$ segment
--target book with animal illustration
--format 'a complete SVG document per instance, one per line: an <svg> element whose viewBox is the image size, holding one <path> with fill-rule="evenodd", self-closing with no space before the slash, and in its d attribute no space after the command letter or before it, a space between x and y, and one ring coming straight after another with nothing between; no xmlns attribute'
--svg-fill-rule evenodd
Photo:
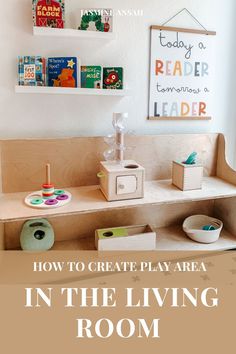
<svg viewBox="0 0 236 354"><path fill-rule="evenodd" d="M41 27L64 28L65 16L65 1L63 0L32 0L33 21L33 25L36 26Z"/></svg>
<svg viewBox="0 0 236 354"><path fill-rule="evenodd" d="M55 57L53 58L48 58L48 86L53 87L70 87L74 88L77 87L77 58L75 57Z"/></svg>
<svg viewBox="0 0 236 354"><path fill-rule="evenodd" d="M46 59L40 56L19 56L18 59L18 82L20 86L45 86L46 84Z"/></svg>
<svg viewBox="0 0 236 354"><path fill-rule="evenodd" d="M106 89L123 89L123 68L121 67L105 67L107 68L103 68L103 88Z"/></svg>
<svg viewBox="0 0 236 354"><path fill-rule="evenodd" d="M81 87L84 88L92 88L101 89L102 85L101 81L102 77L102 70L101 66L81 66Z"/></svg>
<svg viewBox="0 0 236 354"><path fill-rule="evenodd" d="M93 31L108 32L112 32L113 30L113 10L111 9L99 8L95 9L82 9L80 10L79 19L79 25L78 29L80 30Z"/></svg>

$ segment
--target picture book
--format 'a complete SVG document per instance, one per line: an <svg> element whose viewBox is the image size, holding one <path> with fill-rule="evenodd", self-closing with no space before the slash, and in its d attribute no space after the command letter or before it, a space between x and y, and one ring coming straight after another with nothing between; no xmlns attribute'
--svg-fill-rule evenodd
<svg viewBox="0 0 236 354"><path fill-rule="evenodd" d="M113 10L111 9L82 9L80 10L79 19L79 30L97 31L104 32L112 32L113 30Z"/></svg>
<svg viewBox="0 0 236 354"><path fill-rule="evenodd" d="M106 67L108 68L103 68L103 88L106 89L123 89L123 68L121 67L109 67L111 68Z"/></svg>
<svg viewBox="0 0 236 354"><path fill-rule="evenodd" d="M102 71L101 66L81 66L81 87L84 88L93 88L100 89L102 86L101 80L102 78Z"/></svg>
<svg viewBox="0 0 236 354"><path fill-rule="evenodd" d="M40 56L19 56L18 59L18 71L19 85L24 86L45 86L46 84L46 59Z"/></svg>
<svg viewBox="0 0 236 354"><path fill-rule="evenodd" d="M64 28L65 16L65 0L33 0L32 2L33 18L33 22L34 26L45 27L60 28Z"/></svg>
<svg viewBox="0 0 236 354"><path fill-rule="evenodd" d="M75 57L56 57L54 58L48 58L48 86L55 87L77 87L77 58Z"/></svg>

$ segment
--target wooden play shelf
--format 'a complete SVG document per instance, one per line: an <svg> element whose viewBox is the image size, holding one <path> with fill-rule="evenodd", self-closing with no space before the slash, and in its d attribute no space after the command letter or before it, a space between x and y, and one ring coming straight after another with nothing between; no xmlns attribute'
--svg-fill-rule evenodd
<svg viewBox="0 0 236 354"><path fill-rule="evenodd" d="M43 94L64 95L81 95L86 96L84 95L95 96L109 96L122 97L127 96L130 94L129 90L125 89L119 90L100 89L78 88L70 88L52 87L30 86L22 86L16 85L15 88L15 92L19 94Z"/></svg>
<svg viewBox="0 0 236 354"><path fill-rule="evenodd" d="M132 136L126 138L126 145L134 148L127 151L127 158L138 161L146 170L145 195L143 199L109 202L105 198L96 184L98 180L96 176L103 153L106 148L103 137L88 137L59 139L11 140L0 140L2 191L0 195L0 248L12 250L19 249L19 236L25 220L46 217L55 229L56 241L53 250L94 250L94 233L96 229L130 225L149 224L157 231L157 250L162 251L186 250L191 251L215 251L231 249L236 249L236 172L228 165L225 155L225 140L222 134L191 134L189 135ZM37 191L42 182L44 166L48 161L56 172L52 176L55 186L60 188L64 187L73 194L71 203L63 207L49 210L34 209L25 205L24 198L28 195L27 190ZM172 161L188 155L192 151L197 151L200 159L203 163L205 176L202 189L184 192L173 186L170 180ZM185 218L197 214L201 214L213 216L222 220L224 224L224 229L218 242L209 245L199 244L189 239L182 230L182 224Z"/></svg>
<svg viewBox="0 0 236 354"><path fill-rule="evenodd" d="M61 29L57 28L41 27L35 27L37 26L33 27L33 35L36 36L50 37L69 38L91 39L114 40L116 37L114 32L87 31L80 30L74 29L66 29L68 28Z"/></svg>

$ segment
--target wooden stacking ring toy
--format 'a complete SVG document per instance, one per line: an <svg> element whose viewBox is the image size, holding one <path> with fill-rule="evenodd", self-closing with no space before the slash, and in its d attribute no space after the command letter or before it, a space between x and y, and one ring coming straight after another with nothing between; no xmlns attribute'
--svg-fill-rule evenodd
<svg viewBox="0 0 236 354"><path fill-rule="evenodd" d="M51 182L51 179L50 164L46 164L46 181L42 186L42 190L29 194L25 199L25 203L29 206L33 208L44 209L49 209L61 207L67 204L71 201L72 197L70 193L66 190L58 189L55 190L54 186Z"/></svg>
<svg viewBox="0 0 236 354"><path fill-rule="evenodd" d="M51 184L51 177L50 164L47 164L46 167L46 182L42 187L42 194L43 198L48 199L52 199L54 195L54 186L55 185Z"/></svg>

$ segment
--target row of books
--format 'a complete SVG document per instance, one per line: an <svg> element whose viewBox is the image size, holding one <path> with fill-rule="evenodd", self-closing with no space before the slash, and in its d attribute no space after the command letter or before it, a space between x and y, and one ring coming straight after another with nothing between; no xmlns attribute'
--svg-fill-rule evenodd
<svg viewBox="0 0 236 354"><path fill-rule="evenodd" d="M62 87L70 87L74 88L79 87L83 88L110 89L123 89L123 67L106 67L102 68L101 66L80 66L80 61L75 57L56 57L47 59L40 56L20 56L18 59L18 71L19 85L24 86L39 86Z"/></svg>
<svg viewBox="0 0 236 354"><path fill-rule="evenodd" d="M32 0L33 22L34 26L42 27L61 28L65 28L65 0ZM112 32L113 28L113 13L112 9L103 9L99 8L95 9L88 8L90 9L78 9L76 12L75 17L79 19L76 20L79 30L97 31L106 32Z"/></svg>

